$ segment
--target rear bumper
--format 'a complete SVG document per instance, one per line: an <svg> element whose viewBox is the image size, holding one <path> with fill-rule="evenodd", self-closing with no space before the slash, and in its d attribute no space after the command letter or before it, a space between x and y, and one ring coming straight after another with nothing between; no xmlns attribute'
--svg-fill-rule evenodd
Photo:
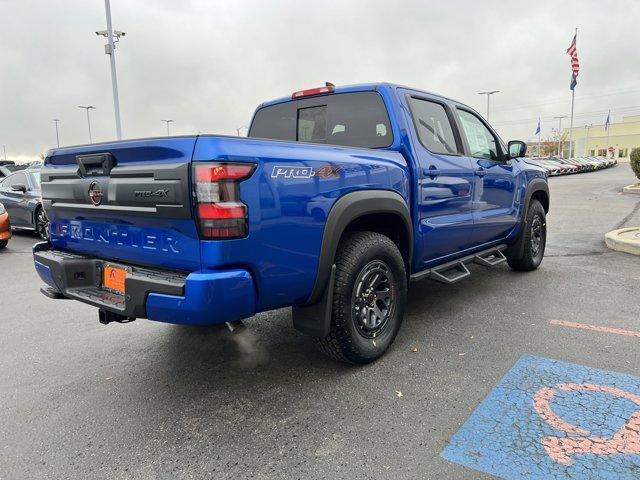
<svg viewBox="0 0 640 480"><path fill-rule="evenodd" d="M48 242L42 242L35 245L33 249L35 268L42 280L59 294L126 317L143 318L170 323L203 325L227 322L249 317L255 313L256 295L252 276L245 270L241 269L196 271L188 274L133 266L119 262L113 262L52 249ZM131 269L125 281L125 294L116 293L102 288L102 271L105 264L127 266Z"/></svg>

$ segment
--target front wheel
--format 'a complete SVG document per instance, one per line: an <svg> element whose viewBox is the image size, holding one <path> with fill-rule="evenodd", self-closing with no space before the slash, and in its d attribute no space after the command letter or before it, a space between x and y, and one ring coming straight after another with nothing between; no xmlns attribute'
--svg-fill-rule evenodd
<svg viewBox="0 0 640 480"><path fill-rule="evenodd" d="M525 222L523 229L517 242L507 250L506 255L508 264L512 269L522 271L531 271L537 269L543 258L546 245L546 238L547 234L546 223L546 216L545 211L542 205L538 200L532 199L526 214Z"/></svg>
<svg viewBox="0 0 640 480"><path fill-rule="evenodd" d="M8 242L8 240L0 240L0 250L5 248L7 246Z"/></svg>
<svg viewBox="0 0 640 480"><path fill-rule="evenodd" d="M327 337L317 339L320 349L330 357L353 364L365 364L373 361L382 356L394 340L402 322L406 300L407 282L406 273L403 259L396 245L386 236L372 232L357 232L348 235L341 240L335 260L336 274L333 296L331 328Z"/></svg>

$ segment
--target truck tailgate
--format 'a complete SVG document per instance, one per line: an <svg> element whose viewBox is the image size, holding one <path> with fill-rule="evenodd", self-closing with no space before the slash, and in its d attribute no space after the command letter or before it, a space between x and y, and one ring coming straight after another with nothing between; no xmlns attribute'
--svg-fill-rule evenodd
<svg viewBox="0 0 640 480"><path fill-rule="evenodd" d="M197 136L137 140L99 144L55 150L50 153L41 172L43 204L49 217L51 242L55 248L111 260L146 266L191 271L200 269L200 244L196 225L192 214L190 184L190 163Z"/></svg>

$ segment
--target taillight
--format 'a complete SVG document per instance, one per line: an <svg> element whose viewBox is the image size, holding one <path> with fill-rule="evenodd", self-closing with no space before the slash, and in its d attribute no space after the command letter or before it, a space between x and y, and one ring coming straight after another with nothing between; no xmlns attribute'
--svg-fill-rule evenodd
<svg viewBox="0 0 640 480"><path fill-rule="evenodd" d="M193 165L193 173L194 197L196 204L196 213L201 238L212 239L223 239L243 237L248 234L247 206L240 200L239 185L241 181L251 176L255 168L255 164L198 162Z"/></svg>
<svg viewBox="0 0 640 480"><path fill-rule="evenodd" d="M335 86L332 84L327 82L325 86L323 87L314 88L305 90L297 91L292 94L292 99L297 99L312 96L320 95L334 92Z"/></svg>

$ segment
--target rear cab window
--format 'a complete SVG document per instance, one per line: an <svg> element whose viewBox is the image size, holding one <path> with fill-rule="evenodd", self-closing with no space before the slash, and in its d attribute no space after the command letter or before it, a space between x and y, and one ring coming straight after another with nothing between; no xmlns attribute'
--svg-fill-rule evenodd
<svg viewBox="0 0 640 480"><path fill-rule="evenodd" d="M393 143L392 130L388 113L380 94L374 91L363 91L361 92L339 93L295 100L263 107L256 112L248 135L248 137L367 148L387 148Z"/></svg>

